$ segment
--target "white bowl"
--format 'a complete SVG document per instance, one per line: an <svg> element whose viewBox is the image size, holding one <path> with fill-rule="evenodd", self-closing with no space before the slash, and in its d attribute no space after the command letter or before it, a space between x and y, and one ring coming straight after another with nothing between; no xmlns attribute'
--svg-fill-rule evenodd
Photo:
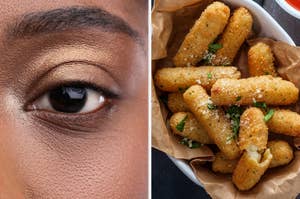
<svg viewBox="0 0 300 199"><path fill-rule="evenodd" d="M263 36L272 38L277 40L282 41L295 46L295 44L291 38L277 22L259 5L253 1L251 0L224 0L222 1L231 7L238 7L242 6L248 9L251 13L254 19L254 29L257 34L258 32L258 36ZM200 186L202 186L201 182L198 181L191 168L185 161L179 160L169 156L169 157L178 168L192 181Z"/></svg>
<svg viewBox="0 0 300 199"><path fill-rule="evenodd" d="M277 4L288 13L293 16L299 19L300 19L300 11L296 9L288 3L287 4L286 0L276 0Z"/></svg>

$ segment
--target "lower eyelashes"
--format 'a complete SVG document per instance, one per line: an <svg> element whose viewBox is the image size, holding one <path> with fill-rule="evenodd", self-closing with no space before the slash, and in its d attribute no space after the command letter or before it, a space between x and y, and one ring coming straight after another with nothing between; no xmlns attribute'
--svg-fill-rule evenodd
<svg viewBox="0 0 300 199"><path fill-rule="evenodd" d="M34 101L29 109L34 110L42 110L46 111L66 113L73 114L87 113L95 111L101 109L109 100L102 92L86 86L77 84L78 85L63 85L50 90Z"/></svg>

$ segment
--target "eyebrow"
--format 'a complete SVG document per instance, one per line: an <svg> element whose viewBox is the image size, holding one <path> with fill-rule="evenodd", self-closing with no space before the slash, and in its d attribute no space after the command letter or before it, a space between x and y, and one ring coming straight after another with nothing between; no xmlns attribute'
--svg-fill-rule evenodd
<svg viewBox="0 0 300 199"><path fill-rule="evenodd" d="M89 7L70 7L68 8L62 8L48 11L44 12L37 12L31 13L26 15L9 30L9 36L15 38L20 38L28 36L33 36L47 33L51 33L60 32L77 29L92 28L100 28L104 31L111 32L122 33L127 35L140 43L141 39L139 33L133 29L130 25L121 18L110 13L104 10L99 8Z"/></svg>

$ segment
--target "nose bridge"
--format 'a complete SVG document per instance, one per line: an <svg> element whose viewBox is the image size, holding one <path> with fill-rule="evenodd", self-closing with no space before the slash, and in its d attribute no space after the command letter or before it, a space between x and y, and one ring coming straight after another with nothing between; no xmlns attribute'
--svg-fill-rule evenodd
<svg viewBox="0 0 300 199"><path fill-rule="evenodd" d="M9 199L14 198L19 199L24 198L24 194L23 187L21 181L18 177L16 164L15 155L12 149L12 145L11 138L8 136L10 131L3 125L5 124L2 120L0 123L0 198L3 199Z"/></svg>

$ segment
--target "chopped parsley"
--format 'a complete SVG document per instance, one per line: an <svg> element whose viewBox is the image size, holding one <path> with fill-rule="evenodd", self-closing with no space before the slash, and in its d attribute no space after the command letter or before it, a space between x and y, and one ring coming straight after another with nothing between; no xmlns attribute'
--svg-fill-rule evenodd
<svg viewBox="0 0 300 199"><path fill-rule="evenodd" d="M253 105L254 107L263 108L261 109L267 110L268 108L265 102L254 102Z"/></svg>
<svg viewBox="0 0 300 199"><path fill-rule="evenodd" d="M226 115L230 118L231 122L231 125L233 133L232 137L228 138L227 142L228 141L232 139L236 139L237 138L240 126L240 118L244 110L242 107L235 105L231 105L226 111Z"/></svg>
<svg viewBox="0 0 300 199"><path fill-rule="evenodd" d="M207 106L207 107L209 110L213 110L217 109L217 106L212 103L208 103Z"/></svg>
<svg viewBox="0 0 300 199"><path fill-rule="evenodd" d="M275 111L273 110L275 109L269 109L266 103L264 102L255 102L254 101L253 106L260 108L261 108L265 111L267 112L265 116L264 117L264 121L267 122L273 117Z"/></svg>
<svg viewBox="0 0 300 199"><path fill-rule="evenodd" d="M242 98L242 96L238 96L236 99L236 101L240 101Z"/></svg>
<svg viewBox="0 0 300 199"><path fill-rule="evenodd" d="M208 73L207 76L208 79L212 79L212 74L210 73Z"/></svg>
<svg viewBox="0 0 300 199"><path fill-rule="evenodd" d="M209 52L214 53L218 52L216 51L222 48L222 45L217 43L213 43L209 45L209 50L208 48Z"/></svg>
<svg viewBox="0 0 300 199"><path fill-rule="evenodd" d="M202 146L204 145L202 144L187 138L183 138L180 142L180 144L184 145L192 149L201 147Z"/></svg>
<svg viewBox="0 0 300 199"><path fill-rule="evenodd" d="M187 115L176 125L176 129L181 132L184 130L185 123L188 117L188 115Z"/></svg>
<svg viewBox="0 0 300 199"><path fill-rule="evenodd" d="M273 110L275 109L270 109L264 117L264 121L267 122L273 117L275 111Z"/></svg>

